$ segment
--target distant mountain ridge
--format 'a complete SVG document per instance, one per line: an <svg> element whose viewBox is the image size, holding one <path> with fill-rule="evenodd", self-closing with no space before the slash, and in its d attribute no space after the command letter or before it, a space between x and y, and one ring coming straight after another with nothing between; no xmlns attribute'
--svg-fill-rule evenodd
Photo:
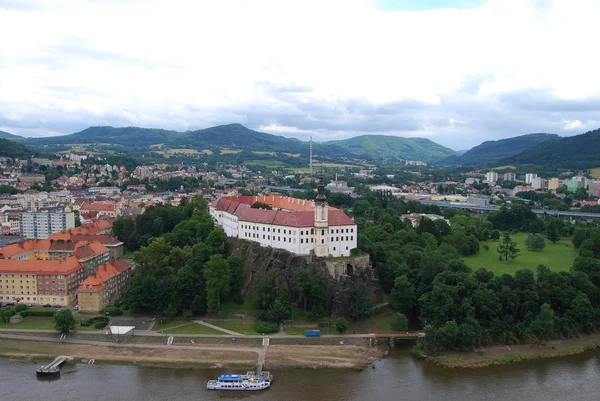
<svg viewBox="0 0 600 401"><path fill-rule="evenodd" d="M437 143L425 138L408 138L384 135L363 135L343 140L326 142L325 145L335 145L347 150L357 156L361 156L367 158L371 155L376 154L381 158L399 158L407 160L417 160L427 162L438 161L451 156L458 156L458 153Z"/></svg>
<svg viewBox="0 0 600 401"><path fill-rule="evenodd" d="M502 160L502 162L510 163L531 164L554 166L564 168L585 169L589 168L600 167L600 129L596 129L579 135L567 137L560 137L547 141L542 142L522 152Z"/></svg>
<svg viewBox="0 0 600 401"><path fill-rule="evenodd" d="M560 138L557 134L538 133L524 135L493 141L487 141L467 151L459 158L454 162L465 165L491 164L518 154L539 144L547 141Z"/></svg>
<svg viewBox="0 0 600 401"><path fill-rule="evenodd" d="M256 152L275 152L297 154L308 154L308 143L297 139L264 133L249 129L240 124L228 124L200 130L181 132L169 130L129 127L90 127L80 132L68 135L42 138L27 138L26 143L35 146L71 144L83 144L104 143L138 147L162 144L171 148L189 148L201 151L228 148ZM429 162L435 162L458 153L450 149L424 138L407 138L379 135L365 135L343 140L312 143L315 156L359 157L367 159L377 158L381 159L394 158L411 159Z"/></svg>
<svg viewBox="0 0 600 401"><path fill-rule="evenodd" d="M25 139L25 138L20 136L9 133L4 131L0 131L0 138L7 139L13 141L21 141Z"/></svg>

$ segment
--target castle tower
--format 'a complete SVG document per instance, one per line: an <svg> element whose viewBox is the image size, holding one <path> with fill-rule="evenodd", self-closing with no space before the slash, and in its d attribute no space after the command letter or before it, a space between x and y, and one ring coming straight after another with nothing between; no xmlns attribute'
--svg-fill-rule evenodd
<svg viewBox="0 0 600 401"><path fill-rule="evenodd" d="M315 228L315 252L316 256L329 256L329 245L328 240L329 236L328 217L328 207L324 190L324 182L323 175L322 172L319 178L318 191L315 206L315 220L314 224Z"/></svg>

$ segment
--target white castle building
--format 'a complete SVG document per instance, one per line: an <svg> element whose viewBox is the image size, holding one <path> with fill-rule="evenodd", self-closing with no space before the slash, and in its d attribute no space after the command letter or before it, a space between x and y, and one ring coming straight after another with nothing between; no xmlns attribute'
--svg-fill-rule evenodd
<svg viewBox="0 0 600 401"><path fill-rule="evenodd" d="M210 205L209 210L217 225L223 228L226 235L260 243L263 246L285 249L293 253L303 255L313 252L318 256L327 256L338 257L349 256L351 250L357 247L357 225L343 211L328 206L324 192L324 185L321 177L316 202L281 196L241 196L223 197ZM273 210L250 207L258 202L269 205Z"/></svg>

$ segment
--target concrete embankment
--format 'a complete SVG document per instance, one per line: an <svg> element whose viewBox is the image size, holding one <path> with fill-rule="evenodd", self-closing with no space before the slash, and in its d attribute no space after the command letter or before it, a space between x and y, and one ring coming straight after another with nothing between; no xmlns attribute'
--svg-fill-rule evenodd
<svg viewBox="0 0 600 401"><path fill-rule="evenodd" d="M366 346L366 339L361 337L345 339L323 337L318 339L271 337L266 345L262 338L182 337L173 337L171 345L167 345L168 337L147 337L137 336L127 339L125 343L115 343L110 336L86 334L77 334L64 340L54 337L47 333L43 336L34 335L0 334L0 355L4 357L43 359L58 355L72 355L78 362L93 359L98 363L125 363L186 368L197 367L250 367L262 360L268 369L285 368L362 368L384 355L384 348Z"/></svg>

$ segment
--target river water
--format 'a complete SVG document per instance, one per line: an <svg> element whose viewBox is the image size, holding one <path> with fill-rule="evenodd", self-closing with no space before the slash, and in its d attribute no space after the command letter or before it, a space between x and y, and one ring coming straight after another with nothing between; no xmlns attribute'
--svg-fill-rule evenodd
<svg viewBox="0 0 600 401"><path fill-rule="evenodd" d="M274 400L279 401L312 400L345 401L386 400L503 401L521 400L534 401L572 400L581 401L600 400L600 350L567 357L523 362L480 369L448 369L412 359L407 350L396 350L388 357L374 363L375 368L368 368L360 372L344 370L290 370L274 371L275 381L271 389L254 393L228 392L209 392L203 387L206 380L216 378L224 370L181 370L109 365L68 365L64 367L62 377L54 381L42 381L35 378L35 365L29 362L0 359L0 401L58 400L63 401L101 400L106 401L139 401L158 400L162 401L213 400Z"/></svg>

